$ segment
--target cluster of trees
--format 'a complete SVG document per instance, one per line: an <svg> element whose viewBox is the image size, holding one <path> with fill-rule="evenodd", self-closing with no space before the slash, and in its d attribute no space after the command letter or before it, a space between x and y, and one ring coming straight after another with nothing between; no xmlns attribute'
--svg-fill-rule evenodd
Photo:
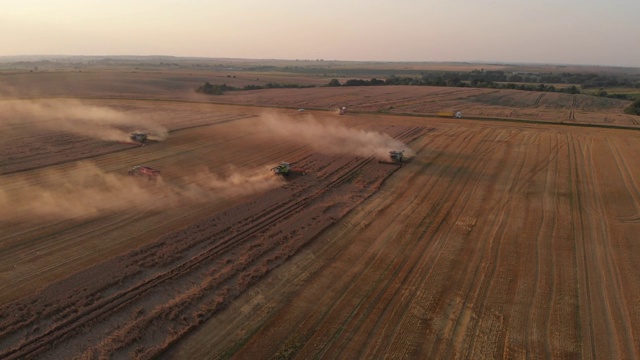
<svg viewBox="0 0 640 360"><path fill-rule="evenodd" d="M634 101L629 107L625 108L625 113L633 115L640 115L640 99Z"/></svg>
<svg viewBox="0 0 640 360"><path fill-rule="evenodd" d="M568 72L558 73L507 73L503 71L494 71L474 70L467 73L462 72L460 73L451 72L438 74L433 72L423 74L423 77L434 78L443 77L445 80L455 78L469 82L476 80L484 82L501 82L524 83L542 83L565 84L575 84L584 89L589 88L614 87L640 87L640 78L623 77L612 74L580 73L572 73Z"/></svg>
<svg viewBox="0 0 640 360"><path fill-rule="evenodd" d="M228 86L225 84L220 85L214 84L210 84L209 82L205 82L205 84L196 89L196 93L197 92L210 95L221 95L225 93L223 92L230 90L234 90L235 88Z"/></svg>
<svg viewBox="0 0 640 360"><path fill-rule="evenodd" d="M610 94L604 89L611 87L635 87L640 88L640 79L632 77L620 77L614 74L608 75L589 73L523 73L507 73L503 71L486 71L482 69L468 72L438 71L421 72L419 76L402 76L390 75L383 80L374 77L369 80L359 79L350 79L341 84L337 78L332 78L326 86L332 87L347 86L373 86L396 85L434 86L508 89L545 92L557 92L573 94L581 94L580 89L600 88L594 95L604 97L633 100L636 95L626 94ZM268 83L264 85L247 85L241 88L225 85L214 85L207 82L195 91L207 94L220 95L227 91L242 90L252 90L278 88L300 88L315 87L315 85L307 85ZM571 84L568 86L556 87L544 83L563 84Z"/></svg>
<svg viewBox="0 0 640 360"><path fill-rule="evenodd" d="M225 84L220 85L216 84L210 84L209 82L205 82L205 84L197 88L195 92L211 95L223 95L226 91L249 90L267 89L276 88L300 88L315 87L315 85L282 84L276 83L268 83L264 85L247 85L241 88L237 87L229 86Z"/></svg>
<svg viewBox="0 0 640 360"><path fill-rule="evenodd" d="M574 94L580 94L580 89L599 88L597 96L622 99L633 99L634 95L620 94L609 94L603 89L613 87L640 88L640 78L628 76L620 76L612 74L607 75L591 73L572 73L568 72L560 73L508 73L504 71L486 71L482 69L469 72L439 71L421 72L421 76L400 76L392 75L383 80L375 78L369 80L351 79L346 81L343 85L336 79L332 79L327 86L363 86L384 85L412 85L487 88L508 89L531 91L562 92ZM545 85L545 83L562 84L571 84L570 86L557 88L553 85Z"/></svg>

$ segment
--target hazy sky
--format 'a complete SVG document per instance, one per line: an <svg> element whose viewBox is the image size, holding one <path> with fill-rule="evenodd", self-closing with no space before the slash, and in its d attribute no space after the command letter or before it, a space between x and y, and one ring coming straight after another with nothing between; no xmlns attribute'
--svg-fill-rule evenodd
<svg viewBox="0 0 640 360"><path fill-rule="evenodd" d="M67 0L0 0L0 55L165 55L211 57L393 61L490 61L640 66L640 0L342 0L305 1L301 0Z"/></svg>

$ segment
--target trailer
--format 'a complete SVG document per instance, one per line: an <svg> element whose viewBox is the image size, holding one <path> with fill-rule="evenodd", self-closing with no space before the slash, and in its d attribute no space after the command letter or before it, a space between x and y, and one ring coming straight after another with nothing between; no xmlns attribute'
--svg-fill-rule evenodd
<svg viewBox="0 0 640 360"><path fill-rule="evenodd" d="M148 166L136 165L131 168L128 172L129 177L130 176L141 177L147 177L148 180L154 180L160 177L161 173L160 171L152 168Z"/></svg>

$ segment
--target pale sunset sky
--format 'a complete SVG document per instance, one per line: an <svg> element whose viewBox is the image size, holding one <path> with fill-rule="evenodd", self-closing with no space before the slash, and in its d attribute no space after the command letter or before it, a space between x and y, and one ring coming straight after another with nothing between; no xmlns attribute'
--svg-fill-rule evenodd
<svg viewBox="0 0 640 360"><path fill-rule="evenodd" d="M229 58L353 60L370 61L472 61L607 65L640 67L640 0L329 0L315 1L293 0L67 0L0 0L0 56L11 55L162 55Z"/></svg>

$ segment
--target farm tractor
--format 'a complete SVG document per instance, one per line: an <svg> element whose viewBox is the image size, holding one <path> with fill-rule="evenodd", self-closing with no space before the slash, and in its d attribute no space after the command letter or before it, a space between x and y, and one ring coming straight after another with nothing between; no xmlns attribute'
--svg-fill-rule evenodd
<svg viewBox="0 0 640 360"><path fill-rule="evenodd" d="M343 106L339 108L339 115L343 115L346 114L347 110L346 106Z"/></svg>
<svg viewBox="0 0 640 360"><path fill-rule="evenodd" d="M138 166L134 166L128 171L128 175L133 176L139 177L143 177L146 176L148 180L152 180L156 179L161 175L160 171L147 166L143 166L137 165Z"/></svg>

